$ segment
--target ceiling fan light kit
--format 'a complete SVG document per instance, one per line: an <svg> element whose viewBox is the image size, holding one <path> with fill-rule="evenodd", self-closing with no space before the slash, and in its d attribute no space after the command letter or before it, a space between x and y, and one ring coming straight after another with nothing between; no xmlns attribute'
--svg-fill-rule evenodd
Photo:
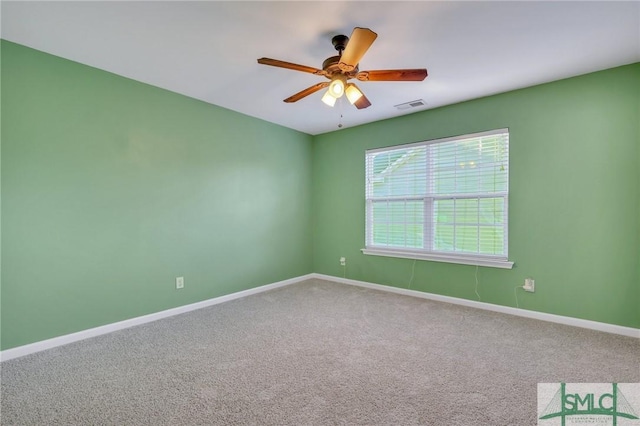
<svg viewBox="0 0 640 426"><path fill-rule="evenodd" d="M377 34L369 29L356 27L353 31L350 38L343 35L337 35L332 38L332 43L339 54L328 58L324 61L321 69L268 58L259 58L257 63L305 72L325 77L331 81L317 84L301 91L285 99L284 102L292 103L327 87L329 88L322 97L322 101L333 108L337 99L346 94L347 99L358 109L363 109L369 107L371 103L360 89L354 83L348 83L348 80L355 78L360 81L423 81L427 76L427 69L410 69L359 71L359 62L377 37Z"/></svg>
<svg viewBox="0 0 640 426"><path fill-rule="evenodd" d="M352 83L348 83L346 90L345 88L345 93L347 97L351 104L355 104L355 102L359 100L363 95L363 93Z"/></svg>
<svg viewBox="0 0 640 426"><path fill-rule="evenodd" d="M329 90L330 94L336 98L340 98L344 94L345 88L345 84L346 80L342 74L333 78L329 86Z"/></svg>
<svg viewBox="0 0 640 426"><path fill-rule="evenodd" d="M337 98L332 95L329 90L323 95L323 96L321 100L327 105L331 107L332 107L335 105Z"/></svg>

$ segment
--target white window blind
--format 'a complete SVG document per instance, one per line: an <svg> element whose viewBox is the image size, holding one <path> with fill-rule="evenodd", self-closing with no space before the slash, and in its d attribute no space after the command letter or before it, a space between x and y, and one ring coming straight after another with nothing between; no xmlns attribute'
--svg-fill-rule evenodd
<svg viewBox="0 0 640 426"><path fill-rule="evenodd" d="M363 252L370 254L448 261L489 266L511 267L512 263L508 261L508 196L509 170L509 137L508 128L493 131L366 151L366 246Z"/></svg>

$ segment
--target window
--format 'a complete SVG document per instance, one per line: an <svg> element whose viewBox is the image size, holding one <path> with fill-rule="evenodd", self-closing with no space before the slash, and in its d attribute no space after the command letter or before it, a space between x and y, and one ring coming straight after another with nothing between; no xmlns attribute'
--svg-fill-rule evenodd
<svg viewBox="0 0 640 426"><path fill-rule="evenodd" d="M365 254L432 260L495 267L511 268L514 264L508 261L508 194L509 172L509 137L508 128L493 131L366 151L366 239Z"/></svg>

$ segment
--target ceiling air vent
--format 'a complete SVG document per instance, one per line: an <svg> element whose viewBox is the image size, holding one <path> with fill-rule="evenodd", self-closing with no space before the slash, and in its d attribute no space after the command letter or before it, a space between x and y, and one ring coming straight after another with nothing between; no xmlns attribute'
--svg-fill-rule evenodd
<svg viewBox="0 0 640 426"><path fill-rule="evenodd" d="M402 110L424 106L427 105L425 101L421 99L417 100L416 100L397 105L395 105L395 108Z"/></svg>

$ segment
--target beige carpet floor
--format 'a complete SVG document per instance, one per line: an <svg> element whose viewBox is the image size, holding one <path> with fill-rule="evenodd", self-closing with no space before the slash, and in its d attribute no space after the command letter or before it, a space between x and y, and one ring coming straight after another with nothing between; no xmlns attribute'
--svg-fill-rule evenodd
<svg viewBox="0 0 640 426"><path fill-rule="evenodd" d="M308 281L9 361L1 364L1 424L6 425L327 425L344 424L379 425L536 425L538 382L640 382L640 341L636 339L318 280Z"/></svg>

